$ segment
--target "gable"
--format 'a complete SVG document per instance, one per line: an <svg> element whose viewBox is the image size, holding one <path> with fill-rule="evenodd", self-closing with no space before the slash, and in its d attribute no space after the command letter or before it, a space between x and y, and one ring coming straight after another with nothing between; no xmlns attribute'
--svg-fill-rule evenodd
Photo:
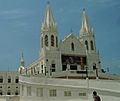
<svg viewBox="0 0 120 101"><path fill-rule="evenodd" d="M85 55L86 54L85 51L86 53L85 48L82 44L77 37L72 34L68 35L60 44L60 49L61 53L66 54L72 54ZM73 50L73 48L74 48L74 49Z"/></svg>

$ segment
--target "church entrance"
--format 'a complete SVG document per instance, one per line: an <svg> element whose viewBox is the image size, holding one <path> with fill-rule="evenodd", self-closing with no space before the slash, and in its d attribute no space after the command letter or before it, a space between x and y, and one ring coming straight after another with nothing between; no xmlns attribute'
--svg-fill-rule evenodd
<svg viewBox="0 0 120 101"><path fill-rule="evenodd" d="M62 58L61 57L62 65L62 70L64 71L70 69L68 70L77 70L80 69L78 70L83 70L85 65L87 64L86 61L86 56L70 55L63 55L61 56ZM69 68L68 67L69 64ZM79 67L79 68L78 69L78 67Z"/></svg>

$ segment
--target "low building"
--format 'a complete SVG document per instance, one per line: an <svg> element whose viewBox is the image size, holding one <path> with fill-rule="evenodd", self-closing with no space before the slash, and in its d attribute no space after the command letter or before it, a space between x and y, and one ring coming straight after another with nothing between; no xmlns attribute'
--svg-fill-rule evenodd
<svg viewBox="0 0 120 101"><path fill-rule="evenodd" d="M19 95L20 91L19 90L19 76L18 72L9 72L5 71L7 72L0 72L0 96L9 95Z"/></svg>

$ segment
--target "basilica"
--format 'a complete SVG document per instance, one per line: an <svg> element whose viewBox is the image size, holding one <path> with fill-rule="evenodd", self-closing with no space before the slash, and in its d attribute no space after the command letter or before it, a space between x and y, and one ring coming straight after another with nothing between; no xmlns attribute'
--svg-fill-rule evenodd
<svg viewBox="0 0 120 101"><path fill-rule="evenodd" d="M40 44L41 48L39 54L40 52L40 56L38 60L35 61L37 62L32 63L25 69L24 65L21 65L19 69L20 73L28 75L38 75L50 77L64 78L67 76L69 76L71 78L80 78L83 76L84 78L86 73L89 77L94 78L97 76L99 76L99 73L101 73L101 66L100 61L99 54L96 48L95 35L95 34L92 27L89 22L87 14L85 9L83 9L82 22L80 32L80 36L78 37L71 31L68 36L65 37L62 41L58 42L58 29L52 13L51 7L49 3L48 3L45 14L43 22L41 27L40 40L41 41ZM24 62L23 58L21 62ZM69 71L69 74L66 72Z"/></svg>
<svg viewBox="0 0 120 101"><path fill-rule="evenodd" d="M74 35L76 34L71 31L64 39L59 42L58 31L59 30L56 24L56 22L53 15L50 3L48 2L43 21L41 26L40 39L40 44L39 59L27 66L24 65L24 59L23 54L20 61L20 66L18 70L19 74L20 90L20 101L74 101L93 101L92 97L90 97L93 91L97 91L100 95L102 99L106 101L110 101L110 97L111 98L115 101L116 101L120 100L120 91L119 93L120 87L120 82L119 84L120 77L106 73L105 72L102 68L101 65L99 53L96 48L95 34L91 25L89 21L87 13L85 9L83 9L82 14L82 21L81 26L80 33L79 37L78 37ZM117 85L119 86L114 86Z"/></svg>
<svg viewBox="0 0 120 101"><path fill-rule="evenodd" d="M25 66L25 63L23 53L20 60L20 65L17 72L7 71L9 72L0 72L0 101L93 101L92 95L93 91L96 91L100 97L102 101L120 101L120 76L116 75L108 74L110 73L105 72L101 65L100 55L99 52L96 47L96 43L95 34L88 17L86 9L83 9L82 14L82 22L80 28L81 29L77 31L80 32L79 36L75 36L76 34L72 31L62 40L59 43L58 30L59 30L53 15L50 2L48 2L42 23L40 33L40 44L39 57L38 59L27 66Z"/></svg>

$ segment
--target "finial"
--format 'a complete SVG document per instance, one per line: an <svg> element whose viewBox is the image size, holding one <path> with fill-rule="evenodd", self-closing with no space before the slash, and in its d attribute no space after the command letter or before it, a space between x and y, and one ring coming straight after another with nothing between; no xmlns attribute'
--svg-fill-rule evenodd
<svg viewBox="0 0 120 101"><path fill-rule="evenodd" d="M83 8L83 11L85 11L85 8Z"/></svg>
<svg viewBox="0 0 120 101"><path fill-rule="evenodd" d="M50 0L48 0L47 2L48 6L50 4Z"/></svg>

